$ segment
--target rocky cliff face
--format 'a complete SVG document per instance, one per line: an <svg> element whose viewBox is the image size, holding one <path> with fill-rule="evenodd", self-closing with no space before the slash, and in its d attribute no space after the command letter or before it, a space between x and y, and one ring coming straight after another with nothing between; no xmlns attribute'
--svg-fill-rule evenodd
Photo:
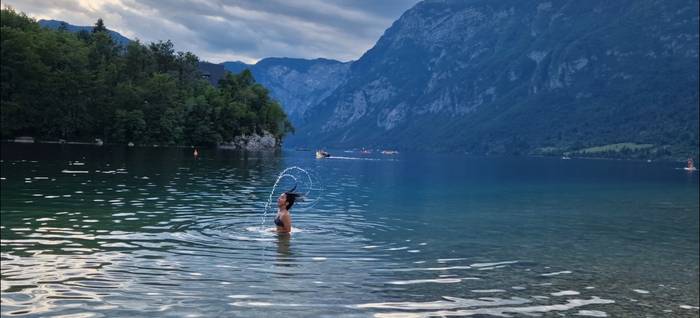
<svg viewBox="0 0 700 318"><path fill-rule="evenodd" d="M311 60L291 58L266 58L253 65L247 65L240 62L224 62L224 67L231 72L238 73L246 68L250 69L256 81L269 89L272 97L279 101L293 124L297 127L301 124L301 120L309 108L318 104L327 97L340 85L344 82L350 68L350 62L345 63L327 59L319 59Z"/></svg>
<svg viewBox="0 0 700 318"><path fill-rule="evenodd" d="M624 141L672 145L679 143L698 147L698 2L693 0L547 1L427 0L410 9L385 32L376 45L350 66L345 78L326 98L309 109L308 103L299 106L305 114L291 143L355 147L360 146L380 146L416 149L446 149L485 153L531 153L544 148L565 149ZM272 93L293 94L295 90L272 84ZM290 82L299 83L290 75Z"/></svg>
<svg viewBox="0 0 700 318"><path fill-rule="evenodd" d="M345 63L333 60L323 59L308 60L285 58L268 58L260 61L250 69L257 81L269 89L273 97L281 102L292 123L297 125L301 124L300 120L311 107L317 104L327 97L340 85L344 82L350 67L350 63Z"/></svg>

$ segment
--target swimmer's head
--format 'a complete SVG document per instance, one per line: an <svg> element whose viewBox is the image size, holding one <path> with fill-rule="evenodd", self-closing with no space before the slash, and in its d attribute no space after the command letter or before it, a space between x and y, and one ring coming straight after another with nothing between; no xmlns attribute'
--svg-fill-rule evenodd
<svg viewBox="0 0 700 318"><path fill-rule="evenodd" d="M278 206L279 208L283 208L283 207L287 210L291 209L297 198L301 196L301 194L299 193L293 192L296 188L296 184L293 188L288 191L287 191L280 195L278 199Z"/></svg>

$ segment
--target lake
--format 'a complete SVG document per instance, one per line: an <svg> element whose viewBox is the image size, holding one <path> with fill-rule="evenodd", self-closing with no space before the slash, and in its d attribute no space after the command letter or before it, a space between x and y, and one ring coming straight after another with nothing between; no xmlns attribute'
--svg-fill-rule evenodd
<svg viewBox="0 0 700 318"><path fill-rule="evenodd" d="M699 225L699 174L684 172L682 163L542 158L492 158L422 153L389 155L331 151L335 158L315 159L313 153L289 150L267 154L202 149L196 159L191 149L2 143L1 204L2 316L43 317L74 315L69 317L372 317L486 316L698 317ZM290 236L271 233L276 196L295 185L307 196L291 209L294 231ZM288 170L292 177L282 177L272 199L272 208L265 208L280 172L294 165L308 171Z"/></svg>

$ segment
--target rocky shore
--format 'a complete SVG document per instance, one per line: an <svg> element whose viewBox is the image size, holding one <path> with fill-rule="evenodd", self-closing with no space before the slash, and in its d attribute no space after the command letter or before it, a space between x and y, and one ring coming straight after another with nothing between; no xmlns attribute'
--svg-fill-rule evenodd
<svg viewBox="0 0 700 318"><path fill-rule="evenodd" d="M232 142L218 144L219 149L228 149L252 151L267 151L279 149L281 145L281 141L274 137L275 136L265 130L262 135L255 134L239 136L235 137Z"/></svg>

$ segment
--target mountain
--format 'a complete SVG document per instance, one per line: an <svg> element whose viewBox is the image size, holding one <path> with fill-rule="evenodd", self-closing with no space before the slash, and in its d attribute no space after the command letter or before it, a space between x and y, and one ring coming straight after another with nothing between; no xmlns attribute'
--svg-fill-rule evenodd
<svg viewBox="0 0 700 318"><path fill-rule="evenodd" d="M319 103L333 92L345 79L350 68L350 62L341 62L334 60L321 58L312 60L293 58L265 58L250 66L241 62L223 62L224 67L231 72L238 73L247 68L250 69L256 81L270 90L271 96L280 102L291 121L295 126L299 124L309 108Z"/></svg>
<svg viewBox="0 0 700 318"><path fill-rule="evenodd" d="M210 84L214 86L218 86L219 80L223 78L227 71L223 64L217 64L201 61L198 64L198 69L202 77L210 82Z"/></svg>
<svg viewBox="0 0 700 318"><path fill-rule="evenodd" d="M546 1L426 0L404 13L360 59L352 63L331 94L304 111L295 136L286 141L293 145L344 147L387 147L405 149L460 151L488 154L553 154L599 146L625 143L644 145L645 153L670 154L698 154L698 2L693 0ZM293 87L269 85L274 92L294 92ZM292 86L299 83L291 80L282 82Z"/></svg>
<svg viewBox="0 0 700 318"><path fill-rule="evenodd" d="M66 30L70 32L77 33L81 31L92 32L93 26L77 26L69 24L63 21L55 20L42 20L44 19L38 21L39 25L42 27L56 30L60 28L62 24L65 26ZM125 37L116 31L108 30L108 31L114 42L122 46L128 45L131 40Z"/></svg>
<svg viewBox="0 0 700 318"><path fill-rule="evenodd" d="M301 119L311 107L318 104L335 90L345 79L349 70L350 64L328 59L316 59L312 60L289 58L267 58L261 60L250 69L257 81L269 89L273 97L281 102L285 111L295 127L301 123Z"/></svg>
<svg viewBox="0 0 700 318"><path fill-rule="evenodd" d="M235 61L231 62L225 62L221 63L226 70L236 74L239 73L248 68L252 66L251 65L238 61Z"/></svg>

